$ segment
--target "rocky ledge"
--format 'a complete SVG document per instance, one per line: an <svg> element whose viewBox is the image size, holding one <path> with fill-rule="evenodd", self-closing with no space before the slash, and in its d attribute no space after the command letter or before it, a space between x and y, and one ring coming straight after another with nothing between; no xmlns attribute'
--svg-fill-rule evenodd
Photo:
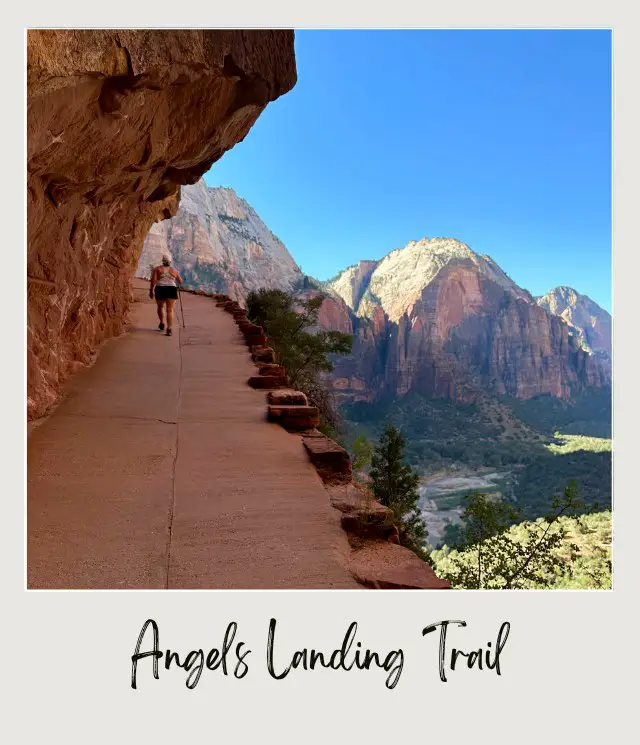
<svg viewBox="0 0 640 745"><path fill-rule="evenodd" d="M267 346L268 340L262 327L251 324L245 311L239 303L224 295L193 291L197 294L208 295L214 299L218 307L232 315L250 350L259 375L249 377L248 384L254 388L267 391L267 419L279 423L289 431L300 435L309 457L324 485L331 505L340 512L341 525L347 534L350 548L348 568L356 580L365 587L377 589L450 589L450 585L436 576L431 567L412 552L399 544L399 537L391 510L377 502L367 488L353 481L352 464L347 451L334 441L316 429L319 420L317 408L309 405L306 395L289 387L285 368L276 363L274 350Z"/></svg>
<svg viewBox="0 0 640 745"><path fill-rule="evenodd" d="M29 30L27 40L27 87L28 329L27 334L28 418L40 416L56 399L62 382L76 367L88 362L99 343L123 332L130 298L129 281L136 268L144 240L153 222L174 216L178 209L180 186L196 183L217 159L244 138L266 105L291 89L296 81L293 31L190 30Z"/></svg>

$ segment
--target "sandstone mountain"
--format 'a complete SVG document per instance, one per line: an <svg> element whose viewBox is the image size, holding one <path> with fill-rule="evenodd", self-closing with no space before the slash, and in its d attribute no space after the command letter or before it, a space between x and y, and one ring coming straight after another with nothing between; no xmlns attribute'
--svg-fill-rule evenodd
<svg viewBox="0 0 640 745"><path fill-rule="evenodd" d="M187 285L226 294L241 302L249 291L263 287L285 289L300 285L304 276L282 242L268 229L250 205L229 188L210 188L200 179L195 185L182 187L180 208L173 218L154 224L146 238L138 265L137 276L148 277L152 266L158 266L164 253L171 255L173 264L182 275Z"/></svg>
<svg viewBox="0 0 640 745"><path fill-rule="evenodd" d="M323 324L354 333L353 355L337 360L332 383L344 402L375 401L397 398L413 390L432 397L472 402L482 390L525 400L544 393L565 400L587 389L610 386L610 368L583 349L580 340L563 318L548 311L508 277L490 257L478 255L462 242L446 238L422 239L392 252L378 262L366 261L349 268L325 285L332 295L323 308Z"/></svg>
<svg viewBox="0 0 640 745"><path fill-rule="evenodd" d="M327 294L319 319L321 326L354 334L353 354L336 359L332 384L343 403L390 401L412 391L431 397L467 402L496 393L523 400L546 394L565 401L590 389L607 387L611 381L610 363L591 350L605 348L609 316L593 302L577 293L552 293L537 301L513 281L488 255L479 255L461 241L448 238L423 239L393 251L379 261L360 261L323 284L305 277L282 242L269 230L249 204L228 188L209 188L203 181L182 188L180 209L174 217L155 224L146 238L138 267L138 276L149 277L150 267L159 264L163 253L169 253L188 285L231 295L242 302L249 291L263 287L293 290L310 296L321 290Z"/></svg>
<svg viewBox="0 0 640 745"><path fill-rule="evenodd" d="M605 356L610 356L612 348L611 343L612 320L611 315L588 297L569 287L561 286L555 288L543 296L537 299L537 303L550 313L563 319L577 335L585 351L592 352Z"/></svg>

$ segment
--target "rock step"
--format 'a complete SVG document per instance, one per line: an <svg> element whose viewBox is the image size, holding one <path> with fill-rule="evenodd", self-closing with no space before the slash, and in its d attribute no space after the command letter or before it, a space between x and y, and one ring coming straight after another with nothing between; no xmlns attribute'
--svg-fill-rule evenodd
<svg viewBox="0 0 640 745"><path fill-rule="evenodd" d="M303 405L268 405L268 417L269 421L275 421L279 423L286 429L296 431L306 430L314 427L319 424L319 414L317 408L313 406Z"/></svg>
<svg viewBox="0 0 640 745"><path fill-rule="evenodd" d="M307 396L302 392L291 389L283 389L271 391L267 394L267 400L268 404L277 405L297 405L308 406L308 401Z"/></svg>
<svg viewBox="0 0 640 745"><path fill-rule="evenodd" d="M286 372L283 366L279 364L275 363L268 363L259 366L259 375L280 377L284 379L286 376Z"/></svg>
<svg viewBox="0 0 640 745"><path fill-rule="evenodd" d="M273 348L262 345L252 345L250 350L251 352L253 361L257 363L275 363L275 354Z"/></svg>
<svg viewBox="0 0 640 745"><path fill-rule="evenodd" d="M376 541L367 541L358 549L353 551L349 563L349 568L357 581L367 587L378 589L450 589L449 583L437 577L429 565L407 548L387 541L378 540Z"/></svg>
<svg viewBox="0 0 640 745"><path fill-rule="evenodd" d="M303 443L311 460L323 481L330 483L346 483L351 481L352 469L350 458L346 450L329 438L319 433L303 436Z"/></svg>
<svg viewBox="0 0 640 745"><path fill-rule="evenodd" d="M252 376L248 379L248 383L252 388L261 390L276 389L286 387L286 382L283 378L272 376L263 376L260 375L256 376Z"/></svg>
<svg viewBox="0 0 640 745"><path fill-rule="evenodd" d="M332 506L342 512L341 523L344 530L362 538L379 539L395 543L399 542L398 530L394 523L394 517L392 511L378 502L368 490L353 483L334 485L326 485Z"/></svg>

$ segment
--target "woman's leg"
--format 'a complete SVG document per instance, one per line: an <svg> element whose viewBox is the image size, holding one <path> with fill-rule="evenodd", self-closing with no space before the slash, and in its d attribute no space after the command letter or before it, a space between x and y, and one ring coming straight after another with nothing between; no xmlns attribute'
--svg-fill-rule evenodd
<svg viewBox="0 0 640 745"><path fill-rule="evenodd" d="M164 322L163 313L163 309L166 301L164 300L157 300L157 313L160 323L163 324Z"/></svg>
<svg viewBox="0 0 640 745"><path fill-rule="evenodd" d="M166 316L167 314L167 329L172 329L173 322L174 306L176 301L173 299L167 299L166 301L167 311Z"/></svg>

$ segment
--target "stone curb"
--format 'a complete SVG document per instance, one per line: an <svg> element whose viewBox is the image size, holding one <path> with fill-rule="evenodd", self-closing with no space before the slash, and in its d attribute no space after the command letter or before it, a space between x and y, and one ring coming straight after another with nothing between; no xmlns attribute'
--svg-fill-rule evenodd
<svg viewBox="0 0 640 745"><path fill-rule="evenodd" d="M300 434L303 445L327 492L332 507L341 513L341 525L347 534L352 549L349 569L357 581L365 587L377 589L449 589L449 584L438 578L429 565L399 543L398 533L391 511L372 498L366 489L354 482L350 455L338 443L318 431L319 417L317 407L309 406L306 395L289 387L285 368L276 362L274 350L267 345L268 340L263 328L251 322L245 309L226 295L210 293L200 290L186 290L195 294L212 297L219 308L231 314L249 349L259 374L250 377L247 382L253 388L267 391L267 419L278 423L289 431Z"/></svg>

